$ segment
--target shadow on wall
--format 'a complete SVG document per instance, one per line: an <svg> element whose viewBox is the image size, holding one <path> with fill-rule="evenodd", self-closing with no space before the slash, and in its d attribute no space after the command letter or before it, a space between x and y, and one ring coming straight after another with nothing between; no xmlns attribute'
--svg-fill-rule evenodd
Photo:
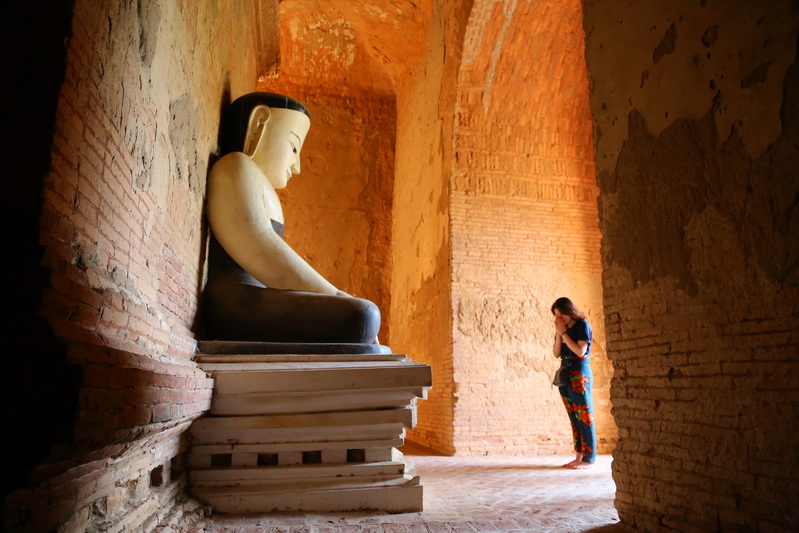
<svg viewBox="0 0 799 533"><path fill-rule="evenodd" d="M200 230L200 251L198 258L197 294L202 296L206 281L209 238L209 228L206 216L207 198L204 194L202 208L197 226ZM199 297L197 311L193 321L191 329L197 339L206 339L203 317L203 298ZM219 107L220 115L224 115L224 111L228 108L232 100L230 78L228 71L225 76ZM219 142L223 125L220 117L216 136L217 144L215 151L209 153L208 164L205 173L206 182L211 169L218 159L220 154Z"/></svg>
<svg viewBox="0 0 799 533"><path fill-rule="evenodd" d="M42 266L45 247L39 244L40 220L52 214L42 212L42 188L51 166L50 158L59 92L65 74L67 42L71 31L73 3L60 0L46 0L42 2L6 2L2 8L2 20L9 21L0 38L4 69L0 98L4 127L1 134L0 157L9 179L3 180L3 212L6 228L14 229L5 233L5 247L13 253L13 260L5 261L6 288L5 299L12 313L4 322L5 373L8 378L3 388L6 393L4 423L13 430L5 433L6 452L13 460L7 462L2 479L4 498L12 490L25 484L35 466L51 457L57 443L68 443L72 440L81 370L75 365L66 365L66 347L57 339L47 322L40 315L39 305L49 282L50 270Z"/></svg>

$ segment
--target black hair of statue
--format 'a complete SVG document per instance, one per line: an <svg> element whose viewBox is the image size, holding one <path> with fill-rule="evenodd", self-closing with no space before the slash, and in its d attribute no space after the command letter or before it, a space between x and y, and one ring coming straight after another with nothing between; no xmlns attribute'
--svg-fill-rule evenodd
<svg viewBox="0 0 799 533"><path fill-rule="evenodd" d="M233 101L223 113L219 142L220 148L220 156L233 152L242 151L250 114L253 108L259 105L265 105L271 108L289 109L305 113L310 119L310 113L304 105L295 99L284 95L266 92L254 92L242 96Z"/></svg>

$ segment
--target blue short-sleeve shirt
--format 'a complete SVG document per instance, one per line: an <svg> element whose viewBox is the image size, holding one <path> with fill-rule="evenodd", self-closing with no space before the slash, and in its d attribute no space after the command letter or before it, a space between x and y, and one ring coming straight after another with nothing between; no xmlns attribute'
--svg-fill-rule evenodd
<svg viewBox="0 0 799 533"><path fill-rule="evenodd" d="M581 357L578 356L564 343L561 348L561 357L565 360L575 360L583 362L587 362L589 359L592 341L592 328L590 324L587 320L578 320L565 332L574 342L585 341L589 344L586 353Z"/></svg>

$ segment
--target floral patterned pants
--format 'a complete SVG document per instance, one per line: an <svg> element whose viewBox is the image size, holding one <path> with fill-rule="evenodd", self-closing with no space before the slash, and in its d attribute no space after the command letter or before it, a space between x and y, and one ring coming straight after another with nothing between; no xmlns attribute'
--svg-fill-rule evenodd
<svg viewBox="0 0 799 533"><path fill-rule="evenodd" d="M592 373L589 365L583 363L577 371L572 367L570 371L570 384L558 388L567 411L573 434L575 452L583 454L582 461L588 463L594 463L596 456L596 432L594 424L594 411L592 399Z"/></svg>

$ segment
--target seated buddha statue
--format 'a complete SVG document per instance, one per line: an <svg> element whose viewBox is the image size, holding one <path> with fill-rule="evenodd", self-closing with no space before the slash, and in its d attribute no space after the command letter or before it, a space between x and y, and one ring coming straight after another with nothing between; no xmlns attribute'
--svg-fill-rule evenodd
<svg viewBox="0 0 799 533"><path fill-rule="evenodd" d="M207 216L210 228L208 276L203 296L203 313L205 336L208 340L253 341L269 343L318 343L377 344L377 335L380 325L380 311L373 302L352 296L338 289L311 266L283 239L284 217L277 190L285 187L292 176L300 171L300 153L311 124L309 112L301 103L290 97L271 93L256 92L240 97L231 104L223 117L220 140L221 158L212 166L207 183Z"/></svg>

